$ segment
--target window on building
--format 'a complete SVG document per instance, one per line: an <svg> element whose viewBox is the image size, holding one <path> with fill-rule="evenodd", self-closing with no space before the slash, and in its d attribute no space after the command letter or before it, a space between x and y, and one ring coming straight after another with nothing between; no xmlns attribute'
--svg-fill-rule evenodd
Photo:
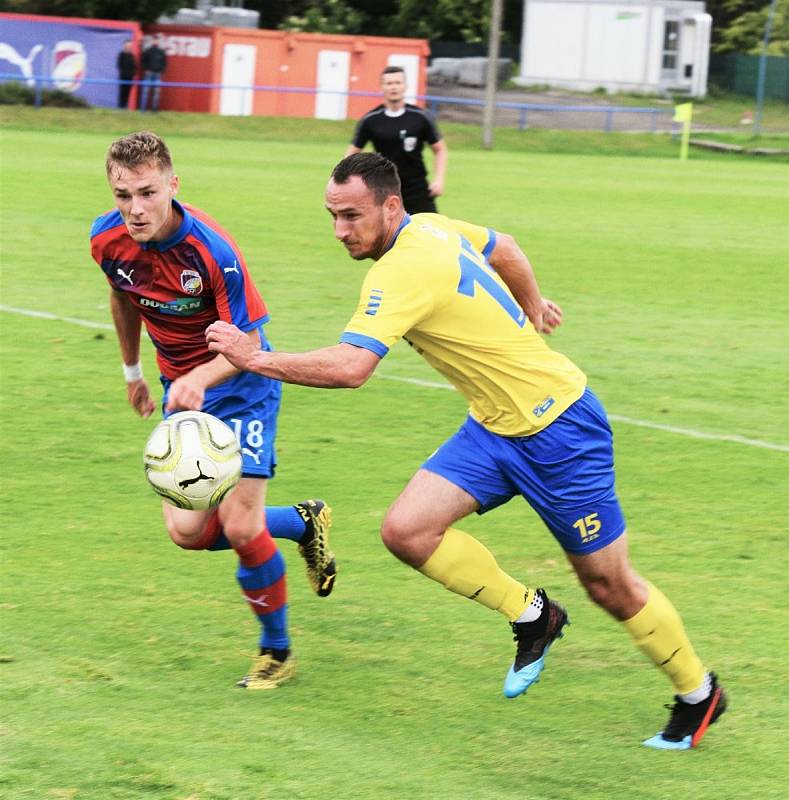
<svg viewBox="0 0 789 800"><path fill-rule="evenodd" d="M676 20L669 20L665 22L663 44L662 67L665 70L675 70L677 66L677 57L679 33L679 22Z"/></svg>

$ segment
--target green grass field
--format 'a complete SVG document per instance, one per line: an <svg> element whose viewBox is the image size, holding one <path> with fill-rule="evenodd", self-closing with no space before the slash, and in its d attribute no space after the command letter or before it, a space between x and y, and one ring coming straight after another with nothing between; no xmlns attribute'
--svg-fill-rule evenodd
<svg viewBox="0 0 789 800"><path fill-rule="evenodd" d="M397 562L378 541L379 520L408 477L464 417L465 405L456 393L407 382L441 380L404 345L397 346L364 389L336 392L286 387L278 443L280 469L268 492L274 505L321 495L334 507L339 579L333 596L323 601L310 593L294 546L282 545L290 570L290 618L300 673L294 681L272 693L245 693L234 688L256 646L257 626L237 592L232 554L181 552L166 539L158 500L145 483L139 454L153 423L136 418L127 406L114 333L73 322L109 323L107 285L87 250L91 219L112 205L103 174L103 154L113 136L147 124L166 134L182 181L181 197L209 211L233 232L272 311L269 335L279 350L300 350L335 342L352 312L365 266L351 261L333 238L322 195L329 170L342 154L348 126L255 121L205 119L199 131L180 117L48 112L6 124L2 134L0 378L3 507L0 673L2 680L0 796L9 800L319 800L422 800L717 800L786 797L786 619L789 329L789 177L785 163L715 157L679 162L671 156L551 154L505 146L487 154L452 132L448 190L440 210L515 234L531 256L546 295L561 303L567 321L551 342L581 365L615 421L619 491L628 518L635 564L674 600L703 659L719 673L730 694L730 710L696 751L663 754L639 746L665 722L671 687L631 644L625 632L586 600L553 540L526 505L518 502L462 525L492 548L504 568L528 583L542 585L569 607L573 625L551 652L542 682L523 699L505 701L500 687L514 650L504 618L447 593ZM9 309L46 312L65 319L34 318ZM149 378L156 373L149 347L143 357Z"/></svg>

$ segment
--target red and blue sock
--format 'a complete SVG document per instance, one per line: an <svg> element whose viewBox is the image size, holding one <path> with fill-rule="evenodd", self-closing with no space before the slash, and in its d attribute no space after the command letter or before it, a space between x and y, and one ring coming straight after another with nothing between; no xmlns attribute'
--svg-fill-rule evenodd
<svg viewBox="0 0 789 800"><path fill-rule="evenodd" d="M256 537L246 544L235 548L240 560L237 572L237 580L246 599L261 625L260 647L280 650L289 648L290 642L287 629L287 601L286 568L284 560L268 531L265 527Z"/></svg>
<svg viewBox="0 0 789 800"><path fill-rule="evenodd" d="M294 506L277 507L266 507L266 524L271 537L279 539L289 539L296 542L300 541L306 531L306 525L303 519ZM233 548L220 526L215 512L207 521L205 531L199 542L191 549L203 549L213 551L221 551Z"/></svg>
<svg viewBox="0 0 789 800"><path fill-rule="evenodd" d="M288 539L298 542L304 535L306 531L306 523L295 507L296 506L267 506L266 511L266 523L271 536L276 539Z"/></svg>

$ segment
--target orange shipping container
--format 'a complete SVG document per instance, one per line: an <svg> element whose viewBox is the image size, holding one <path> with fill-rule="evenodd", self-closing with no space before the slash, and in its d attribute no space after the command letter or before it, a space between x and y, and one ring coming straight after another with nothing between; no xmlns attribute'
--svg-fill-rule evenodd
<svg viewBox="0 0 789 800"><path fill-rule="evenodd" d="M168 25L145 26L145 46L157 32L163 34L168 63L163 81L222 85L222 88L162 87L160 106L162 110L201 111L231 115L259 115L309 117L340 120L359 117L380 101L380 74L387 65L402 66L406 74L410 102L425 94L427 60L430 49L427 40L419 39L299 33L251 29ZM348 96L347 92L366 92L371 96Z"/></svg>

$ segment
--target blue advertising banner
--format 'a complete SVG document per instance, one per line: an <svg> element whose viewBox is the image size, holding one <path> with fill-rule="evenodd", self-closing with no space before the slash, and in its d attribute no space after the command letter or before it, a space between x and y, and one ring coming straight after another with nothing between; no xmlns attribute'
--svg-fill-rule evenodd
<svg viewBox="0 0 789 800"><path fill-rule="evenodd" d="M104 27L76 21L45 21L42 17L30 18L0 15L0 75L0 82L17 81L33 88L37 78L48 79L41 85L45 89L58 89L75 94L95 106L116 107L118 99L118 87L113 83L92 83L96 78L111 81L118 79L117 60L123 42L134 39L135 27Z"/></svg>

